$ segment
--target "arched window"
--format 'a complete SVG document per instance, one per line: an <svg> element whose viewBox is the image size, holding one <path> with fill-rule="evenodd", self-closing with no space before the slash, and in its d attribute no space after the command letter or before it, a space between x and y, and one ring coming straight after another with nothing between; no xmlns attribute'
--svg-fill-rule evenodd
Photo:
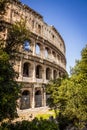
<svg viewBox="0 0 87 130"><path fill-rule="evenodd" d="M41 91L39 90L37 90L35 94L35 107L41 107L42 105L42 98Z"/></svg>
<svg viewBox="0 0 87 130"><path fill-rule="evenodd" d="M28 77L29 77L29 63L24 63L23 68L23 76Z"/></svg>
<svg viewBox="0 0 87 130"><path fill-rule="evenodd" d="M60 47L62 50L62 43L60 43Z"/></svg>
<svg viewBox="0 0 87 130"><path fill-rule="evenodd" d="M50 68L46 68L46 79L49 80L51 79L51 72Z"/></svg>
<svg viewBox="0 0 87 130"><path fill-rule="evenodd" d="M24 40L24 50L29 51L30 49L30 43L27 39L25 42Z"/></svg>
<svg viewBox="0 0 87 130"><path fill-rule="evenodd" d="M60 64L60 60L61 58L58 54L57 56L58 61Z"/></svg>
<svg viewBox="0 0 87 130"><path fill-rule="evenodd" d="M25 90L26 91L23 91L21 96L21 100L20 105L21 103L20 108L21 109L26 109L30 108L30 96L29 91Z"/></svg>
<svg viewBox="0 0 87 130"><path fill-rule="evenodd" d="M49 55L48 48L45 48L45 56L47 59Z"/></svg>
<svg viewBox="0 0 87 130"><path fill-rule="evenodd" d="M36 47L36 54L40 55L40 46L37 42Z"/></svg>
<svg viewBox="0 0 87 130"><path fill-rule="evenodd" d="M41 31L41 25L38 25L38 32L40 35Z"/></svg>
<svg viewBox="0 0 87 130"><path fill-rule="evenodd" d="M52 55L53 53L53 58L54 60L56 58L56 54L53 50Z"/></svg>
<svg viewBox="0 0 87 130"><path fill-rule="evenodd" d="M47 58L51 58L51 52L49 48L47 46L45 49L45 57Z"/></svg>
<svg viewBox="0 0 87 130"><path fill-rule="evenodd" d="M23 66L23 76L26 77L32 77L33 71L33 65L27 62L25 62Z"/></svg>
<svg viewBox="0 0 87 130"><path fill-rule="evenodd" d="M36 78L42 78L42 66L38 65L36 67Z"/></svg>
<svg viewBox="0 0 87 130"><path fill-rule="evenodd" d="M55 69L53 72L53 78L56 79L57 77L57 71Z"/></svg>
<svg viewBox="0 0 87 130"><path fill-rule="evenodd" d="M62 75L60 71L59 72L59 77L61 77L61 75Z"/></svg>

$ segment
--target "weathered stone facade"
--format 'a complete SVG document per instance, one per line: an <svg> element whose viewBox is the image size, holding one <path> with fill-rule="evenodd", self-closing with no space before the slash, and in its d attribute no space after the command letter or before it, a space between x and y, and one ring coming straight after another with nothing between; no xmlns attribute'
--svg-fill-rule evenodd
<svg viewBox="0 0 87 130"><path fill-rule="evenodd" d="M61 36L55 28L54 26L50 26L45 23L42 16L29 7L20 3L21 2L12 2L8 7L6 15L4 15L3 20L8 23L13 23L16 21L20 21L22 17L22 19L26 20L26 25L29 30L30 30L31 34L30 40L24 42L25 46L21 46L19 51L20 53L20 60L18 60L15 62L15 66L14 66L16 70L19 74L18 80L16 80L20 83L23 83L23 87L21 93L21 97L18 102L19 102L19 109L24 109L40 107L45 107L46 105L46 100L48 96L45 91L45 86L48 82L51 79L55 79L61 76L65 73L66 73L66 62L65 53L66 51L64 42ZM6 32L4 33L4 37L6 36L5 34Z"/></svg>

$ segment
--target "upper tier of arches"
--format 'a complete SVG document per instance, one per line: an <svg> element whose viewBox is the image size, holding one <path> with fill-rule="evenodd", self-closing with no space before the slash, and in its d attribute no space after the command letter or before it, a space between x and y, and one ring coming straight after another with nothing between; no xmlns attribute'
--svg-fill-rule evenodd
<svg viewBox="0 0 87 130"><path fill-rule="evenodd" d="M14 23L16 21L20 21L22 19L26 21L26 25L27 29L31 30L29 31L43 38L43 40L47 40L48 41L55 46L65 55L66 50L64 41L59 33L54 26L50 26L46 23L44 21L42 16L35 11L29 7L19 2L12 1L11 4L10 3L7 9L6 15L4 15L4 19L8 22L10 23Z"/></svg>

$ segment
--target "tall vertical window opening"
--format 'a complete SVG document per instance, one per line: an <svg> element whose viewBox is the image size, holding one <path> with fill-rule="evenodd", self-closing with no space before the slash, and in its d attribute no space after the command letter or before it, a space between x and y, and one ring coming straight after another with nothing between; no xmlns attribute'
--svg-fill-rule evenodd
<svg viewBox="0 0 87 130"><path fill-rule="evenodd" d="M23 76L28 77L29 77L29 63L24 63L23 68Z"/></svg>
<svg viewBox="0 0 87 130"><path fill-rule="evenodd" d="M42 78L42 67L39 65L37 65L36 68L36 78Z"/></svg>
<svg viewBox="0 0 87 130"><path fill-rule="evenodd" d="M30 49L30 43L27 39L25 42L24 40L24 50L29 51Z"/></svg>
<svg viewBox="0 0 87 130"><path fill-rule="evenodd" d="M46 71L46 79L49 80L51 79L51 72L50 68L47 68Z"/></svg>
<svg viewBox="0 0 87 130"><path fill-rule="evenodd" d="M37 42L36 47L36 54L40 55L40 46Z"/></svg>

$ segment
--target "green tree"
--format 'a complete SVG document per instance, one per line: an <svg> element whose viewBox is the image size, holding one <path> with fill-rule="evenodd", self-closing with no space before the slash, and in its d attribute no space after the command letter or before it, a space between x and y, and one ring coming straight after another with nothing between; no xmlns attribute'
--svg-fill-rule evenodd
<svg viewBox="0 0 87 130"><path fill-rule="evenodd" d="M60 85L57 84L56 87L54 83L50 84L50 88L49 89L51 96L50 98L54 95L53 100L50 100L50 101L52 105L52 103L54 103L53 106L57 104L59 112L58 118L60 119L61 124L62 125L65 125L62 129L63 130L64 128L68 123L72 123L77 129L82 129L82 128L85 124L86 119L87 121L87 46L82 50L81 55L81 60L77 61L76 65L75 66L72 70L72 72L71 77L67 78L63 80L62 81ZM66 122L65 123L66 125L62 124L64 123L64 121L68 121ZM61 120L65 119L62 123ZM57 92L55 88L57 87ZM56 102L54 102L55 100L56 98ZM53 88L54 86L54 89L51 88ZM50 90L52 89L53 91Z"/></svg>
<svg viewBox="0 0 87 130"><path fill-rule="evenodd" d="M16 117L14 116L17 116L17 112L16 110L17 104L17 100L19 96L20 87L14 79L17 75L14 71L12 67L9 63L9 55L5 52L1 50L0 51L0 121L6 118L10 118L9 119Z"/></svg>
<svg viewBox="0 0 87 130"><path fill-rule="evenodd" d="M81 60L77 60L76 63L76 64L73 69L72 67L70 71L71 73L71 75L75 75L82 74L84 75L84 73L87 77L87 44L86 47L82 49L81 54Z"/></svg>
<svg viewBox="0 0 87 130"><path fill-rule="evenodd" d="M4 48L3 48L5 52L7 52L11 57L11 55L16 53L19 52L20 46L22 45L23 46L25 40L29 40L30 36L30 31L26 29L26 20L25 22L22 18L19 22L16 22L16 23L9 27L8 28L8 33L6 41L6 44Z"/></svg>
<svg viewBox="0 0 87 130"><path fill-rule="evenodd" d="M13 65L11 61L17 57L19 50L20 46L24 44L24 41L29 39L30 33L30 31L26 29L26 25L25 21L21 20L20 22L16 22L15 24L11 25L9 23L9 26L4 24L4 27L3 24L5 22L1 23L2 28L3 27L1 31L7 29L7 38L6 40L0 39L0 121L1 121L6 118L11 119L13 119L17 114L17 109L16 111L17 105L17 100L19 97L20 90L20 86L17 82L16 80L18 75L13 68ZM7 3L3 3L5 6L3 6L2 10L2 12L4 8L5 9L6 4ZM3 0L0 1L0 5L1 7L1 2L7 2Z"/></svg>
<svg viewBox="0 0 87 130"><path fill-rule="evenodd" d="M59 79L51 80L46 86L46 90L49 95L49 98L47 100L48 103L50 108L53 109L54 109L54 110L57 116L57 113L58 115L60 105L59 102L58 97L59 99L59 88L63 79L61 78L57 78Z"/></svg>
<svg viewBox="0 0 87 130"><path fill-rule="evenodd" d="M83 127L84 124L87 118L87 81L86 77L83 76L83 75L79 75L77 76L73 76L69 79L64 80L62 84L59 89L59 102L61 98L62 99L64 103L62 104L60 101L61 106L60 104L61 108L60 106L60 112L61 112L63 116L67 117L68 119L72 121L73 125L80 129L82 127Z"/></svg>
<svg viewBox="0 0 87 130"><path fill-rule="evenodd" d="M38 120L36 117L35 119L29 122L30 121L26 121L24 120L20 122L10 123L12 124L3 123L0 128L0 130L59 130L58 125L59 124L56 124L54 120L52 121L40 119Z"/></svg>
<svg viewBox="0 0 87 130"><path fill-rule="evenodd" d="M14 69L13 68L13 64L11 64L11 60L16 57L16 53L18 56L18 53L20 45L23 45L24 40L29 38L29 31L25 29L24 22L20 22L13 25L9 28L8 29L8 36L6 41L4 42L5 41L0 42L6 45L1 47L3 48L0 49L0 120L7 118L10 118L8 119L15 117L17 110L16 112L17 103L18 102L16 102L19 96L20 89L20 85L18 85L18 83L14 80L17 78L17 74L16 74Z"/></svg>

